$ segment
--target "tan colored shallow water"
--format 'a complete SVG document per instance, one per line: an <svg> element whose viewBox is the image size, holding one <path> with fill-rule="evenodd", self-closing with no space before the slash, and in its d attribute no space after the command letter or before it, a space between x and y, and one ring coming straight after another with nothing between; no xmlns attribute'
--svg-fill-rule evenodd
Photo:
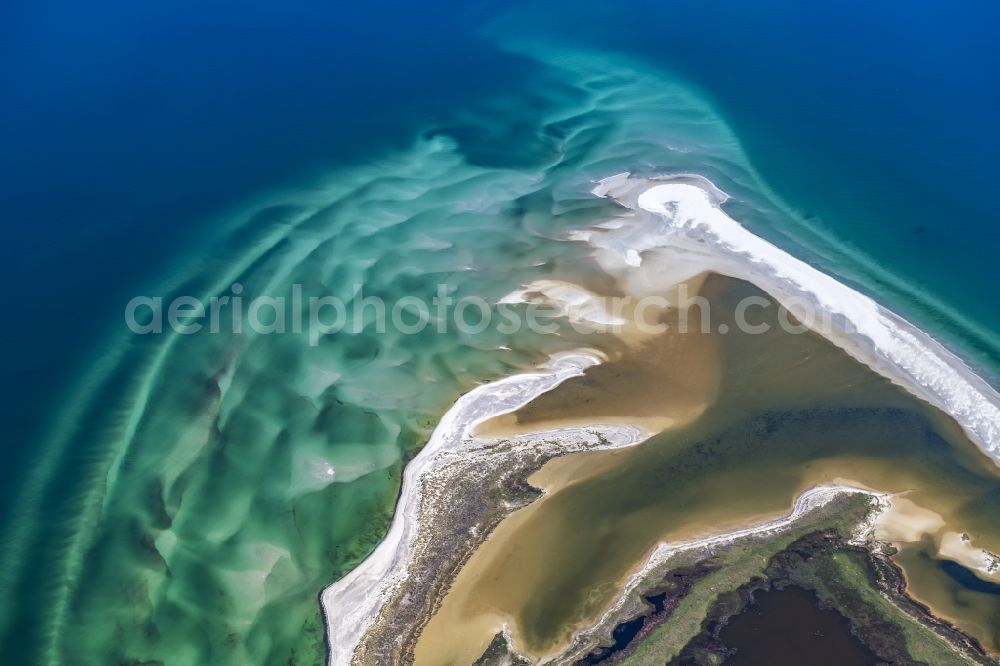
<svg viewBox="0 0 1000 666"><path fill-rule="evenodd" d="M691 407L695 400L672 402L687 386L706 387L716 380L692 381L702 359L711 359L706 374L717 377L717 390L697 395L710 400L701 415L629 450L574 454L551 462L532 478L547 495L506 519L467 563L417 644L417 664L469 663L479 656L497 630L506 622L518 648L535 657L559 650L578 627L591 623L612 602L623 581L659 541L695 538L786 512L796 494L815 483L849 479L875 489L904 493L919 506L933 508L952 529L970 533L983 548L1000 549L1000 533L994 520L1000 505L998 469L964 439L955 425L814 334L791 335L775 327L762 336L739 333L731 317L738 299L759 292L742 282L713 276L704 286L712 305L713 321L729 325L729 334L702 334L708 341L691 346L705 355L685 358L679 384L664 388L650 385L675 381L668 371L659 378L645 367L639 372L648 395L663 396L663 405ZM601 396L600 378L626 385L625 374L593 375L581 386L566 384L516 415L518 426L553 423L561 408L602 415L623 405L635 414L632 400L583 408L580 395Z"/></svg>
<svg viewBox="0 0 1000 666"><path fill-rule="evenodd" d="M492 419L476 428L479 435L493 437L503 437L560 427L583 426L601 423L634 425L654 434L692 421L716 398L721 377L719 342L714 335L701 333L692 326L681 332L679 311L675 310L645 308L638 313L633 306L620 309L621 318L632 323L611 334L596 335L589 340L601 348L610 357L608 361L587 371L585 375L567 380L556 390L542 395L518 411ZM633 323L640 320L646 325L660 324L669 328L665 333L656 335ZM697 277L684 285L696 294L704 279Z"/></svg>
<svg viewBox="0 0 1000 666"><path fill-rule="evenodd" d="M908 545L901 548L897 560L904 569L911 593L929 606L935 614L951 622L979 639L986 648L994 652L1000 651L1000 595L975 590L961 584L950 577L941 570L939 561L935 557L937 546L930 538L921 543Z"/></svg>

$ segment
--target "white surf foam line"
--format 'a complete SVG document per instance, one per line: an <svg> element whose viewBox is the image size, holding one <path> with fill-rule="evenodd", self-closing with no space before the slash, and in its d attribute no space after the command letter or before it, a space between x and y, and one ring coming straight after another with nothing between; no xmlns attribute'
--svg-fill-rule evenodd
<svg viewBox="0 0 1000 666"><path fill-rule="evenodd" d="M422 477L445 464L454 461L458 455L472 453L475 427L483 421L515 410L570 378L581 375L586 369L603 361L603 357L596 350L580 350L554 356L536 372L515 375L478 387L459 398L443 417L425 446L404 470L401 493L388 534L364 561L341 579L323 590L320 599L325 618L330 666L337 666L350 663L363 635L377 616L380 609L405 579L414 554L414 544L419 532ZM643 440L649 435L637 428L595 425L587 428L570 428L534 434L529 439L558 436L560 440L567 441L586 431L598 431L609 440L609 446L627 446Z"/></svg>
<svg viewBox="0 0 1000 666"><path fill-rule="evenodd" d="M657 291L707 270L751 282L797 315L804 306L813 312L829 315L821 327L815 322L810 327L856 359L903 388L955 418L973 442L995 461L1000 461L1000 395L959 358L927 334L869 298L748 231L719 207L728 197L704 177L687 175L658 179L633 178L627 172L601 180L592 193L611 198L636 212L633 220L620 221L573 235L594 245L597 262L637 293Z"/></svg>

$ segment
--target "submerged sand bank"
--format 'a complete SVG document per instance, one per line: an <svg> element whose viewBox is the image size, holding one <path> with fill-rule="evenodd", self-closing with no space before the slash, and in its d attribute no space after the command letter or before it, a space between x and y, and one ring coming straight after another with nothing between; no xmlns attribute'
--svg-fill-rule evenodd
<svg viewBox="0 0 1000 666"><path fill-rule="evenodd" d="M584 237L594 246L598 261L612 274L630 273L632 285L662 284L666 275L673 284L708 270L751 282L801 317L802 322L864 364L955 419L975 444L994 460L1000 460L1000 394L935 339L874 301L750 232L719 208L728 197L704 177L688 175L657 179L635 178L626 173L603 179L594 190L595 195L610 197L636 212L635 218L610 228L588 231Z"/></svg>
<svg viewBox="0 0 1000 666"><path fill-rule="evenodd" d="M918 544L930 538L937 546L936 558L954 561L975 572L982 578L1000 581L1000 558L995 553L978 547L967 533L956 531L956 526L950 526L942 515L928 508L919 506L905 497L895 496L888 500L888 508L881 513L876 524L875 534L878 539L900 547L906 544Z"/></svg>
<svg viewBox="0 0 1000 666"><path fill-rule="evenodd" d="M388 534L371 555L345 577L323 590L320 601L325 616L329 664L350 664L363 636L377 618L380 609L406 581L422 539L434 539L434 534L421 534L421 512L439 512L449 507L422 506L425 485L435 482L434 475L451 463L461 460L464 467L475 466L477 457L486 456L491 440L473 436L474 426L485 420L516 409L600 361L599 353L587 350L559 355L536 372L512 376L477 388L461 397L442 419L427 444L406 468L396 512ZM649 433L627 426L596 426L587 430L571 429L541 433L536 437L522 438L525 447L540 439L558 442L568 451L594 445L595 431L602 447L626 446L646 438Z"/></svg>

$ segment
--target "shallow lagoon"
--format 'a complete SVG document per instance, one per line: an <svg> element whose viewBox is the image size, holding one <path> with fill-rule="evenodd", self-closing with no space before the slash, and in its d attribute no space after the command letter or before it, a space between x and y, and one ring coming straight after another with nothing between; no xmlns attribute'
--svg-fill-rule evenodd
<svg viewBox="0 0 1000 666"><path fill-rule="evenodd" d="M878 657L872 653L851 634L850 623L835 610L819 609L816 595L799 587L791 586L781 590L774 589L755 593L752 605L729 621L719 637L727 647L736 649L736 654L725 662L730 666L796 666L807 663L817 666L874 666L879 663Z"/></svg>
<svg viewBox="0 0 1000 666"><path fill-rule="evenodd" d="M786 512L797 494L815 483L844 481L887 492L908 491L907 499L940 513L952 529L967 532L980 547L998 549L1000 542L995 520L1000 503L998 467L969 443L955 424L812 333L793 335L782 331L773 318L770 332L758 336L740 332L731 317L738 299L759 292L745 283L713 276L703 291L712 304L713 322L729 324L729 334L710 333L720 358L705 370L720 373L718 394L694 422L660 435L637 447L621 451L574 454L552 461L532 479L549 493L538 502L511 515L470 560L417 646L418 663L459 663L486 644L503 621L509 622L517 645L532 655L548 654L564 643L575 629L590 622L612 601L621 582L660 539L687 540ZM468 649L437 638L467 628ZM560 465L575 470L570 479L558 474ZM662 382L682 381L665 373Z"/></svg>

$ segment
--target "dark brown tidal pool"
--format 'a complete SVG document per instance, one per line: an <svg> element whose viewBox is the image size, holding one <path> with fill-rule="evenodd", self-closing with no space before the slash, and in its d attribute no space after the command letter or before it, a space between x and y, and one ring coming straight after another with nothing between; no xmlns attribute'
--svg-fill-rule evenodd
<svg viewBox="0 0 1000 666"><path fill-rule="evenodd" d="M800 666L805 663L814 666L865 666L879 664L878 658L851 633L849 621L836 611L819 609L817 597L811 592L796 586L759 592L754 595L754 603L741 613L732 618L719 636L727 647L736 649L736 653L724 662L726 666Z"/></svg>

